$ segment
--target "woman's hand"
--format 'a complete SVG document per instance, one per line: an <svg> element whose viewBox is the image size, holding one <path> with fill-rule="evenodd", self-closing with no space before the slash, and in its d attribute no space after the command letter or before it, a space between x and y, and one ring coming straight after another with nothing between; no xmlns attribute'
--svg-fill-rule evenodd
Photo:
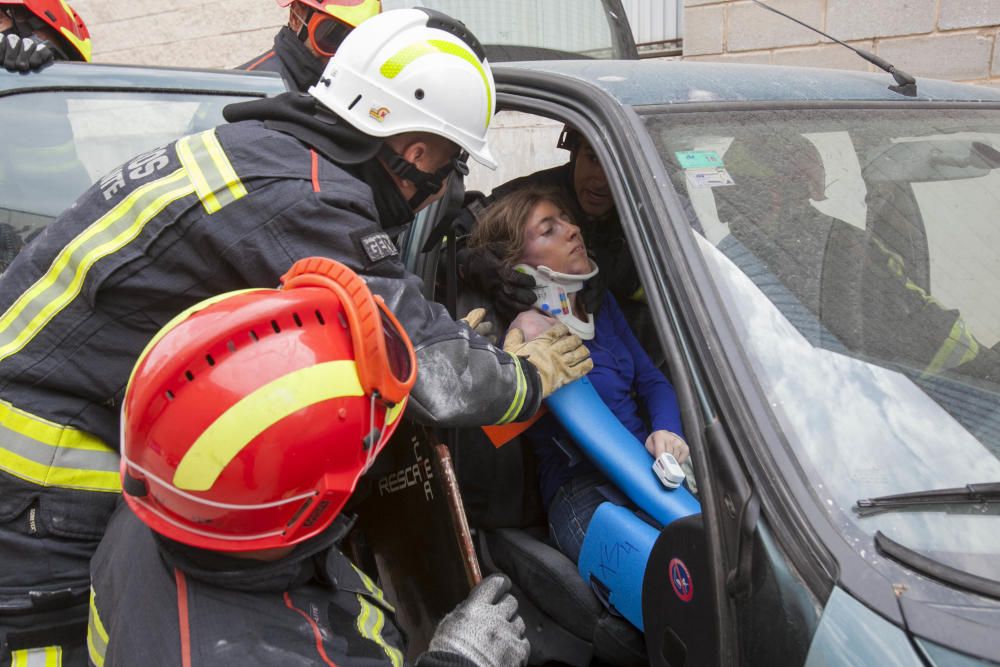
<svg viewBox="0 0 1000 667"><path fill-rule="evenodd" d="M689 447L681 437L671 431L665 430L658 430L650 434L645 443L646 450L655 458L664 452L671 453L679 464L683 463L689 456Z"/></svg>
<svg viewBox="0 0 1000 667"><path fill-rule="evenodd" d="M533 309L521 312L511 323L509 329L519 328L524 334L524 340L529 341L537 337L559 322L556 319Z"/></svg>

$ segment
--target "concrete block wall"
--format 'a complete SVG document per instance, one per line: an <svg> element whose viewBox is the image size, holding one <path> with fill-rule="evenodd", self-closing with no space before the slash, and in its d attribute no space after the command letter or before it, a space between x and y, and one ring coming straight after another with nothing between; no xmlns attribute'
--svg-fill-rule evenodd
<svg viewBox="0 0 1000 667"><path fill-rule="evenodd" d="M288 10L278 7L274 0L71 0L71 4L81 15L91 33L94 62L191 67L230 68L246 62L271 47L275 33L287 22Z"/></svg>
<svg viewBox="0 0 1000 667"><path fill-rule="evenodd" d="M848 43L874 53L912 75L1000 86L1000 0L766 0L768 4ZM765 64L808 66L875 71L874 67L848 50L786 19L764 9L749 0L685 0L683 59Z"/></svg>

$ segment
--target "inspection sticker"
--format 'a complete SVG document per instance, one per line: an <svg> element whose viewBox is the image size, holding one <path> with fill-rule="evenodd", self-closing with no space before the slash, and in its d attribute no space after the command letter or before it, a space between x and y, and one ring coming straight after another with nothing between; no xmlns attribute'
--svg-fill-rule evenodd
<svg viewBox="0 0 1000 667"><path fill-rule="evenodd" d="M685 172L688 182L692 188L710 188L733 185L734 182L731 176L724 167L717 167L715 168L698 168L686 169Z"/></svg>
<svg viewBox="0 0 1000 667"><path fill-rule="evenodd" d="M681 167L687 169L715 167L720 167L724 166L722 159L716 151L676 151L675 155Z"/></svg>

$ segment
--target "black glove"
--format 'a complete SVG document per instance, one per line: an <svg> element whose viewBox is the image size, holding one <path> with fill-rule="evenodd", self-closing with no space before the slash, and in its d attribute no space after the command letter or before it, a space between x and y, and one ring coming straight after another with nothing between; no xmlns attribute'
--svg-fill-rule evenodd
<svg viewBox="0 0 1000 667"><path fill-rule="evenodd" d="M536 301L534 278L528 275L504 266L499 257L487 248L466 248L459 251L457 257L459 275L473 288L489 296L501 318L509 322L520 312L530 309Z"/></svg>
<svg viewBox="0 0 1000 667"><path fill-rule="evenodd" d="M524 636L525 624L517 612L517 601L509 592L511 584L506 576L495 574L482 580L470 593L467 599L459 605L440 622L429 644L428 653L442 652L460 655L472 661L479 667L517 667L526 665L530 652L530 644Z"/></svg>
<svg viewBox="0 0 1000 667"><path fill-rule="evenodd" d="M55 53L46 42L31 38L22 38L14 34L8 34L0 39L0 65L12 72L25 72L38 70L55 59Z"/></svg>

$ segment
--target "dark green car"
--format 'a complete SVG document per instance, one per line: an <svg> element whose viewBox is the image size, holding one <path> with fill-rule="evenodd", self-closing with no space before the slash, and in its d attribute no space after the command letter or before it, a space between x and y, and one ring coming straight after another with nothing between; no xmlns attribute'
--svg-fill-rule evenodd
<svg viewBox="0 0 1000 667"><path fill-rule="evenodd" d="M645 294L652 327L679 395L703 512L683 530L656 524L661 536L640 577L642 621L651 665L1000 665L1000 234L1000 90L920 79L913 97L891 91L887 74L699 63L586 60L495 65L499 111L492 140L500 171L471 173L467 186L487 192L501 182L567 160L555 144L564 123L584 133L605 169ZM221 122L221 108L229 102L280 93L281 80L266 75L58 63L29 77L0 73L0 267L4 265L87 187L133 155ZM538 664L547 659L582 665L606 653L592 627L579 623L580 610L533 587L522 568L483 561L483 569L506 569L516 581ZM444 204L418 217L401 248L410 268L423 276L430 296L447 246L437 242ZM555 552L516 519L472 522L480 545L498 545L497 535L528 535L531 553ZM502 479L510 458L502 447L485 471ZM496 504L522 507L529 478ZM462 469L477 460L457 458L460 480L484 472ZM555 566L553 577L578 576L572 563ZM681 582L671 562L687 563Z"/></svg>

